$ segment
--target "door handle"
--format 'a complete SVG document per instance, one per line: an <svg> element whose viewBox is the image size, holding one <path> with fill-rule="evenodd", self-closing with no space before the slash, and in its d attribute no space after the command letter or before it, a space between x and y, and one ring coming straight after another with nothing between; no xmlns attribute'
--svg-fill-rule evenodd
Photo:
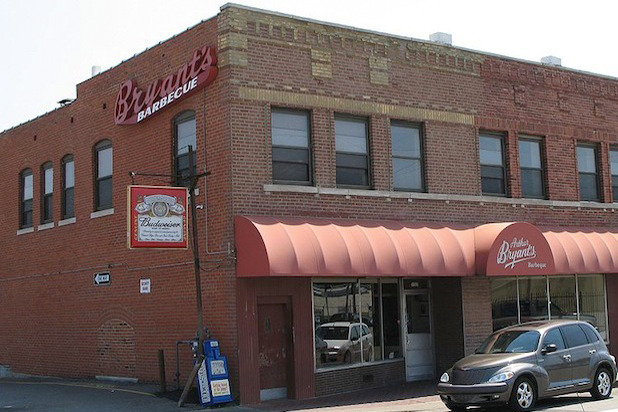
<svg viewBox="0 0 618 412"><path fill-rule="evenodd" d="M571 358L571 355L563 355L563 359L570 362Z"/></svg>
<svg viewBox="0 0 618 412"><path fill-rule="evenodd" d="M596 349L593 349L588 351L590 352L588 353L593 354L597 352Z"/></svg>

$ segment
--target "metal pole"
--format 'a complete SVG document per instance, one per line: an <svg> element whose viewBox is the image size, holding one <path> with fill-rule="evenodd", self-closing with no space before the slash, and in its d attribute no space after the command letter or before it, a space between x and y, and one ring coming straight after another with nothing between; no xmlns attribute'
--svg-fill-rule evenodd
<svg viewBox="0 0 618 412"><path fill-rule="evenodd" d="M160 392L163 393L167 392L166 377L165 371L164 350L159 348L158 353L159 368L160 380Z"/></svg>

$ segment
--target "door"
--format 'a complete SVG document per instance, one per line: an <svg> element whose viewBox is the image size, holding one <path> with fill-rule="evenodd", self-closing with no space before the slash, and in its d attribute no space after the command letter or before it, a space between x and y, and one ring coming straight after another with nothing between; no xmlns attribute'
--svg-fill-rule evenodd
<svg viewBox="0 0 618 412"><path fill-rule="evenodd" d="M583 330L578 324L573 324L560 327L570 351L570 359L572 375L572 383L577 386L590 384L591 359L596 352L595 345L589 343Z"/></svg>
<svg viewBox="0 0 618 412"><path fill-rule="evenodd" d="M434 356L433 339L431 327L430 298L428 291L405 292L405 308L406 322L404 326L405 343L406 380L411 381L427 379L432 379L435 375L435 363Z"/></svg>
<svg viewBox="0 0 618 412"><path fill-rule="evenodd" d="M556 351L541 353L537 359L540 366L546 370L548 375L548 385L547 390L551 392L571 385L572 379L570 356L570 352L566 347L562 334L557 327L548 331L543 338L542 348L545 349L551 344L556 345Z"/></svg>
<svg viewBox="0 0 618 412"><path fill-rule="evenodd" d="M289 311L289 305L282 303L270 303L268 304L258 304L259 375L260 381L260 397L261 401L288 397L288 383L293 377L290 371L291 360L291 331Z"/></svg>

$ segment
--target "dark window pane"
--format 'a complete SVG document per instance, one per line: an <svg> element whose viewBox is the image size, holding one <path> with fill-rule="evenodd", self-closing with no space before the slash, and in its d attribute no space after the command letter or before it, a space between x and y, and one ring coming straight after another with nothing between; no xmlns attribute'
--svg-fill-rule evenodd
<svg viewBox="0 0 618 412"><path fill-rule="evenodd" d="M97 210L107 209L112 207L112 178L108 178L104 179L98 181L97 199L98 203L97 206Z"/></svg>
<svg viewBox="0 0 618 412"><path fill-rule="evenodd" d="M575 324L576 325L571 325L560 327L566 339L567 345L571 348L579 346L588 344L587 338L583 331L579 326Z"/></svg>
<svg viewBox="0 0 618 412"><path fill-rule="evenodd" d="M484 178L504 179L504 170L502 167L490 166L481 166L481 176Z"/></svg>
<svg viewBox="0 0 618 412"><path fill-rule="evenodd" d="M580 199L585 200L594 201L599 200L598 189L598 183L596 174L589 174L579 173L580 195Z"/></svg>
<svg viewBox="0 0 618 412"><path fill-rule="evenodd" d="M531 169L521 169L522 181L522 193L524 197L544 197L543 178L541 170Z"/></svg>
<svg viewBox="0 0 618 412"><path fill-rule="evenodd" d="M581 325L580 325L584 331L586 336L588 340L588 342L593 343L599 341L599 337L598 335L589 324L583 324Z"/></svg>
<svg viewBox="0 0 618 412"><path fill-rule="evenodd" d="M22 227L31 227L32 225L32 211L24 211L22 214Z"/></svg>
<svg viewBox="0 0 618 412"><path fill-rule="evenodd" d="M357 168L368 169L368 161L367 156L362 155L346 154L337 154L336 159L337 167L346 167Z"/></svg>
<svg viewBox="0 0 618 412"><path fill-rule="evenodd" d="M336 179L338 184L354 186L360 186L367 187L369 186L368 173L366 169L357 169L341 167L338 166L336 170Z"/></svg>
<svg viewBox="0 0 618 412"><path fill-rule="evenodd" d="M301 163L309 164L309 153L307 149L295 149L287 148L273 147L273 161L279 161Z"/></svg>
<svg viewBox="0 0 618 412"><path fill-rule="evenodd" d="M613 149L611 150L610 151L610 166L611 174L615 176L618 176L618 149Z"/></svg>
<svg viewBox="0 0 618 412"><path fill-rule="evenodd" d="M273 180L278 181L276 180L288 181L305 182L309 181L309 168L307 164L297 163L273 162Z"/></svg>
<svg viewBox="0 0 618 412"><path fill-rule="evenodd" d="M501 137L497 136L488 136L480 135L480 163L483 165L488 165L503 166L502 145L502 141Z"/></svg>
<svg viewBox="0 0 618 412"><path fill-rule="evenodd" d="M578 171L581 173L597 173L596 164L596 152L595 147L585 146L578 146L577 151Z"/></svg>
<svg viewBox="0 0 618 412"><path fill-rule="evenodd" d="M502 179L482 178L482 192L488 194L505 194L504 183Z"/></svg>
<svg viewBox="0 0 618 412"><path fill-rule="evenodd" d="M52 220L53 220L53 201L52 203L53 196L51 195L46 195L43 200L43 213L42 218L43 222L48 222Z"/></svg>
<svg viewBox="0 0 618 412"><path fill-rule="evenodd" d="M559 329L555 328L547 332L543 342L543 347L547 347L548 345L553 344L557 346L557 350L562 350L566 348L565 342Z"/></svg>
<svg viewBox="0 0 618 412"><path fill-rule="evenodd" d="M613 200L614 202L618 202L618 178L617 176L613 176L612 179L612 184Z"/></svg>
<svg viewBox="0 0 618 412"><path fill-rule="evenodd" d="M519 303L520 307L521 323L532 321L543 320L549 319L547 289L547 282L545 278L535 277L519 278Z"/></svg>
<svg viewBox="0 0 618 412"><path fill-rule="evenodd" d="M393 176L395 189L399 189L422 190L421 164L420 160L406 159L393 158Z"/></svg>
<svg viewBox="0 0 618 412"><path fill-rule="evenodd" d="M420 140L420 131L418 127L414 127L401 125L392 125L391 129L392 141L392 153L394 156L419 158L421 157Z"/></svg>
<svg viewBox="0 0 618 412"><path fill-rule="evenodd" d="M63 208L64 206L63 214L63 218L69 218L74 216L74 188L72 187L64 190L64 197Z"/></svg>

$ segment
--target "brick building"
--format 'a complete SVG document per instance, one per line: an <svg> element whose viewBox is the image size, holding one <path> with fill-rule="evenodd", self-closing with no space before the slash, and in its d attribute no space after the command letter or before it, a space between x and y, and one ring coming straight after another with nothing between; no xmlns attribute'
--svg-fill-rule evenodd
<svg viewBox="0 0 618 412"><path fill-rule="evenodd" d="M157 349L165 349L169 382L173 381L175 342L195 336L196 322L192 250L127 249L127 185L172 185L179 182L161 175L180 175L188 169L187 145L195 146L197 169L211 172L195 192L202 266L205 323L229 359L234 394L245 404L275 397L305 398L411 380L435 378L456 359L474 350L491 330L523 320L563 317L586 319L597 327L615 352L614 336L618 336L618 203L618 120L618 80L550 65L526 62L437 43L386 35L228 4L216 16L78 85L76 101L0 134L1 171L0 190L9 200L0 219L3 252L0 265L0 362L16 372L60 376L115 376L150 381L158 380ZM200 73L207 59L211 65L208 86L178 91ZM192 357L181 351L181 378L187 376ZM109 285L95 285L93 274L110 273ZM150 279L151 293L140 293L140 279Z"/></svg>

